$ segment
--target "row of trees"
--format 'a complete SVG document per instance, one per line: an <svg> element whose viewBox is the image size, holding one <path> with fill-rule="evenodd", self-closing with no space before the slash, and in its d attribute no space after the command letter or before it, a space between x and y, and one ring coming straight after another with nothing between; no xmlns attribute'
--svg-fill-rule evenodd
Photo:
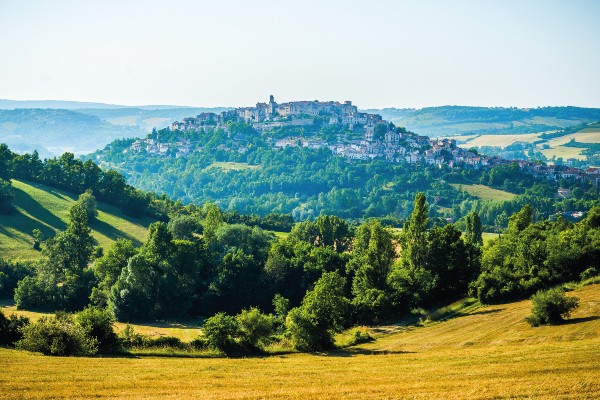
<svg viewBox="0 0 600 400"><path fill-rule="evenodd" d="M600 208L593 209L585 220L576 224L565 221L533 223L533 209L527 206L511 217L509 229L500 237L482 248L481 223L476 213L469 214L464 235L452 225L432 226L428 220L428 204L423 193L416 196L411 216L400 233L385 227L377 220L368 220L354 229L342 218L328 216L296 224L287 238L279 240L257 227L224 223L221 211L212 203L198 213L204 216L200 226L195 215L182 215L168 223L158 222L151 224L146 242L138 249L122 238L103 254L95 250L87 223L94 213L93 200L87 192L70 208L67 229L46 242L43 259L25 272L6 262L2 272L8 284L18 279L14 297L19 308L78 311L89 305L107 309L121 321L170 318L185 315L219 315L208 324L214 346L224 351L257 350L276 332L286 332L299 350L317 350L331 347L335 333L350 325L379 323L399 317L415 307L431 307L464 297L469 292L484 302L508 301L525 297L537 291L597 270L600 245ZM249 321L256 321L263 328L249 334Z"/></svg>

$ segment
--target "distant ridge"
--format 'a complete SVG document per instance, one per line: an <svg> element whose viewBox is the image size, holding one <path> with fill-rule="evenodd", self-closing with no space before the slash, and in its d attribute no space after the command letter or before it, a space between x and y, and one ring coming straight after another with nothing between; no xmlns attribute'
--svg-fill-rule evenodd
<svg viewBox="0 0 600 400"><path fill-rule="evenodd" d="M195 108L191 106L167 105L152 105L130 106L93 102L66 101L64 100L20 100L0 99L0 109L21 109L25 108L60 109L74 110L83 109L121 109L126 108L150 110L156 110L182 108ZM202 107L205 108L219 108L217 107Z"/></svg>

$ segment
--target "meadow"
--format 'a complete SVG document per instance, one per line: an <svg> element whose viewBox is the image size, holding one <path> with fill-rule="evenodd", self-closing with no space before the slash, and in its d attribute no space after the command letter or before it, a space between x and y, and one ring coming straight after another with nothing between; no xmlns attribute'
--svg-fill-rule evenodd
<svg viewBox="0 0 600 400"><path fill-rule="evenodd" d="M479 198L483 200L502 201L508 201L514 199L517 195L509 192L492 188L484 185L474 184L469 185L463 184L451 184L455 189L460 191L464 191L473 196Z"/></svg>
<svg viewBox="0 0 600 400"><path fill-rule="evenodd" d="M377 340L367 344L323 354L287 354L250 358L182 358L147 356L134 356L127 358L53 358L16 350L0 349L0 399L57 399L106 398L137 399L156 398L201 399L251 399L258 398L291 399L320 398L332 399L349 398L369 399L416 398L474 399L495 398L550 398L575 399L600 397L600 284L583 287L571 293L581 298L581 305L566 322L560 325L532 328L523 320L530 312L530 301L483 307L470 306L457 310L450 319L427 323L423 326L397 324L371 329Z"/></svg>
<svg viewBox="0 0 600 400"><path fill-rule="evenodd" d="M66 226L68 209L75 201L77 197L67 192L55 189L44 185L13 180L15 197L13 203L17 206L13 213L6 215L0 215L0 256L7 259L16 260L31 260L41 258L41 253L33 249L33 239L31 235L34 228L41 230L46 238L53 236L59 230L64 230ZM92 235L96 240L98 245L106 250L117 238L126 238L139 245L145 241L148 226L153 220L149 218L135 218L124 215L120 209L98 201L98 207L99 214L96 220L91 222Z"/></svg>

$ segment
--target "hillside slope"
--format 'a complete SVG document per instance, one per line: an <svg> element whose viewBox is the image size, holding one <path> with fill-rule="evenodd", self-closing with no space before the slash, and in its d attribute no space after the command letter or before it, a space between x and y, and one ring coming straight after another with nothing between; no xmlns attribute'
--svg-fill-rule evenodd
<svg viewBox="0 0 600 400"><path fill-rule="evenodd" d="M40 184L24 182L13 180L15 196L13 203L16 209L15 213L8 215L0 215L0 257L15 260L28 260L40 258L42 254L32 249L33 241L31 234L33 229L40 229L46 238L52 236L55 232L66 228L67 214L68 209L77 197L72 194ZM98 201L98 218L90 224L93 236L97 241L99 246L107 249L113 241L119 238L126 238L132 240L137 246L145 240L148 225L154 221L149 218L138 219L124 215L119 209Z"/></svg>
<svg viewBox="0 0 600 400"><path fill-rule="evenodd" d="M297 354L256 358L200 359L161 357L117 358L73 358L66 362L61 358L45 357L17 350L0 349L0 367L4 373L0 379L0 398L97 398L102 397L148 399L157 397L219 399L242 399L265 398L290 399L319 398L331 399L430 398L460 399L517 398L554 398L567 399L598 398L600 394L600 284L580 288L571 294L581 298L581 306L566 323L558 326L531 328L522 320L530 311L530 301L480 308L452 319L422 328L398 326L383 328L376 342L337 352L317 355Z"/></svg>

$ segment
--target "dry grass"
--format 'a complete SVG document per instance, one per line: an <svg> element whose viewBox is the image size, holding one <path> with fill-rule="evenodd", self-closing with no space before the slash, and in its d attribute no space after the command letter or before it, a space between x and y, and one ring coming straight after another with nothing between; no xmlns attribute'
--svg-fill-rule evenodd
<svg viewBox="0 0 600 400"><path fill-rule="evenodd" d="M134 399L165 398L190 399L243 399L266 398L292 399L321 398L335 399L346 398L380 399L405 398L483 399L492 398L551 398L576 399L600 397L600 285L591 285L574 292L581 298L581 306L568 322L559 326L532 328L523 320L530 310L530 301L474 309L447 321L432 323L425 327L388 326L377 329L378 341L342 351L318 355L293 354L260 358L230 359L194 359L159 357L121 358L52 358L14 350L0 349L0 398L46 399L51 398L111 398Z"/></svg>
<svg viewBox="0 0 600 400"><path fill-rule="evenodd" d="M530 143L534 142L539 139L539 134L535 133L530 134L525 134L503 135L482 135L468 141L461 145L461 147L487 146L491 146L500 147L504 148L516 142L523 142Z"/></svg>
<svg viewBox="0 0 600 400"><path fill-rule="evenodd" d="M569 158L573 158L582 160L586 160L586 156L581 154L584 148L571 147L565 146L557 146L547 149L540 150L546 158L550 159L554 156L558 158L562 157L565 161Z"/></svg>

